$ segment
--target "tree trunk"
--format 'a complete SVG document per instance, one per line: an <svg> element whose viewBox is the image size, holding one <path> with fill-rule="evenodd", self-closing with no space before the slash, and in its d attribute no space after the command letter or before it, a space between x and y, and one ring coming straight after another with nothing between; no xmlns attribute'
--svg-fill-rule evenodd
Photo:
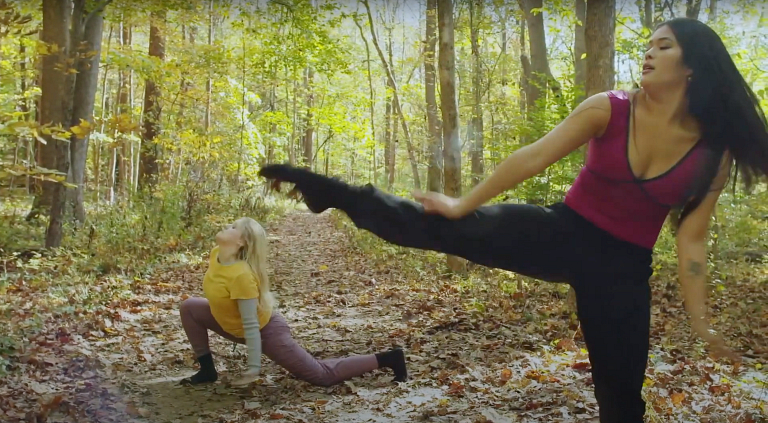
<svg viewBox="0 0 768 423"><path fill-rule="evenodd" d="M531 76L528 83L527 104L529 110L533 110L537 102L546 91L547 87L555 93L559 92L560 87L552 75L548 61L543 13L539 12L534 13L533 9L542 9L542 0L519 0L521 4L527 23L530 47Z"/></svg>
<svg viewBox="0 0 768 423"><path fill-rule="evenodd" d="M387 80L385 100L385 120L384 143L384 151L385 175L387 187L391 190L394 179L393 165L391 156L392 132L392 97L391 99L392 88Z"/></svg>
<svg viewBox="0 0 768 423"><path fill-rule="evenodd" d="M74 89L72 122L71 126L79 126L82 119L93 125L93 115L96 92L98 84L98 79L103 27L103 15L97 12L92 14L84 26L83 38L78 47L82 55L88 59L78 60L78 72ZM84 178L89 138L87 134L81 138L73 135L70 141L70 153L72 160L72 166L73 184L77 186L74 191L74 213L76 220L82 224L85 220L84 197Z"/></svg>
<svg viewBox="0 0 768 423"><path fill-rule="evenodd" d="M159 151L159 147L155 140L160 131L162 107L161 100L161 82L149 78L145 84L143 127L139 177L139 185L140 189L153 186L156 181L158 170L157 160ZM165 57L165 11L152 13L150 29L149 46L149 56L158 58L162 62Z"/></svg>
<svg viewBox="0 0 768 423"><path fill-rule="evenodd" d="M702 0L686 0L686 17L689 18L698 19L700 12Z"/></svg>
<svg viewBox="0 0 768 423"><path fill-rule="evenodd" d="M71 45L77 45L84 4L84 0L78 0L74 2L58 0L44 0L42 4L43 8L43 42L58 45L58 54L50 54L45 57L46 62L43 66L41 112L43 122L61 126L66 128L71 121L73 100L72 96L73 80L69 71L73 67L71 62L75 55L71 55ZM60 182L53 186L49 225L46 232L45 248L59 248L63 238L63 224L66 201L66 186ZM47 141L55 146L55 167L61 174L68 175L70 164L69 143L49 137Z"/></svg>
<svg viewBox="0 0 768 423"><path fill-rule="evenodd" d="M615 82L614 69L615 47L615 0L587 0L587 14L585 31L587 55L587 77L586 86L587 96L591 96L597 93L613 89Z"/></svg>
<svg viewBox="0 0 768 423"><path fill-rule="evenodd" d="M395 149L395 137L397 121L393 114L393 103L394 105L393 94L394 88L388 78L386 84L386 94L385 119L386 123L385 138L385 167L386 183L387 189L391 191L393 188L395 177L395 157L394 153ZM387 28L387 49L390 63L393 58L392 47L392 32L391 28Z"/></svg>
<svg viewBox="0 0 768 423"><path fill-rule="evenodd" d="M302 145L302 149L304 162L303 164L308 168L312 169L313 163L313 144L314 136L313 115L314 99L313 86L314 70L312 66L308 65L305 70L304 75L304 89L307 96L306 99L306 114L304 128L305 128Z"/></svg>
<svg viewBox="0 0 768 423"><path fill-rule="evenodd" d="M653 0L643 0L642 4L641 13L641 19L643 26L647 31L647 35L649 36L654 26L654 5Z"/></svg>
<svg viewBox="0 0 768 423"><path fill-rule="evenodd" d="M376 157L376 146L375 142L376 138L375 123L375 99L371 69L371 61L370 48L362 26L356 17L354 21L364 42L366 53L366 57L367 73L369 89L369 107L371 131L371 138L373 141L372 153L373 161L372 165L373 171L373 180L375 184L377 178ZM328 159L326 159L326 175L328 171ZM330 149L328 148L325 153L330 155Z"/></svg>
<svg viewBox="0 0 768 423"><path fill-rule="evenodd" d="M97 204L101 199L100 195L101 167L101 142L96 140L94 147L92 148L93 154L92 161L95 186L95 197ZM101 114L100 119L101 121L100 132L104 133L105 129L105 119L108 108L108 93L107 89L109 80L108 69L105 69L102 76L101 97ZM111 46L112 35L114 30L113 24L110 24L107 40L107 44L105 56L109 54Z"/></svg>
<svg viewBox="0 0 768 423"><path fill-rule="evenodd" d="M579 93L576 97L574 103L574 107L586 99L586 78L587 74L586 59L586 44L585 35L586 13L586 0L575 0L575 7L576 17L578 21L575 27L574 60L575 73L574 78L575 87Z"/></svg>
<svg viewBox="0 0 768 423"><path fill-rule="evenodd" d="M390 168L388 172L388 189L391 190L393 189L396 177L396 163L398 140L398 128L399 116L395 113L392 117L392 129L388 152ZM392 100L392 109L395 110L394 97Z"/></svg>
<svg viewBox="0 0 768 423"><path fill-rule="evenodd" d="M131 158L129 154L128 139L122 129L118 129L116 136L120 151L116 157L118 176L116 179L116 188L120 196L124 197L130 184L129 170ZM133 119L131 99L130 95L132 84L132 70L126 68L121 70L119 78L119 90L117 107L120 118L130 125ZM123 54L128 54L131 47L131 37L132 33L130 25L123 21L121 22L120 43Z"/></svg>
<svg viewBox="0 0 768 423"><path fill-rule="evenodd" d="M372 40L381 60L388 79L393 88L393 92L394 108L399 117L406 140L409 159L412 169L415 188L419 189L421 185L416 161L412 145L412 139L407 122L405 119L398 94L397 86L395 82L393 74L387 61L381 49L374 29L372 17L368 0L362 0L367 12L369 24L372 35Z"/></svg>
<svg viewBox="0 0 768 423"><path fill-rule="evenodd" d="M717 0L710 0L709 9L708 22L712 23L716 21L717 19Z"/></svg>
<svg viewBox="0 0 768 423"><path fill-rule="evenodd" d="M69 121L67 115L69 101L68 97L69 93L68 84L70 80L66 71L69 67L67 63L69 58L70 32L72 13L72 6L70 1L62 0L44 0L42 4L43 22L40 40L48 45L48 54L44 54L41 61L40 85L41 91L39 110L40 124L65 127ZM40 134L45 143L38 141L37 151L38 153L37 162L39 166L51 170L69 168L63 163L58 163L57 158L66 146L59 146L62 142L56 140L49 135ZM37 194L27 218L29 220L36 218L40 213L50 210L54 199L54 194L59 184L49 181L43 181L36 189ZM58 238L60 243L60 221ZM50 242L46 238L46 246Z"/></svg>
<svg viewBox="0 0 768 423"><path fill-rule="evenodd" d="M296 162L294 143L297 138L297 134L298 104L298 83L295 77L296 73L294 69L292 105L292 127L291 136L287 144L287 151L289 159L289 164L294 165ZM287 91L287 85L286 88Z"/></svg>
<svg viewBox="0 0 768 423"><path fill-rule="evenodd" d="M520 99L519 108L527 119L528 109L528 96L530 91L531 67L529 58L526 52L526 34L527 28L526 21L524 17L524 11L520 11L523 16L519 19L519 34L520 60L521 68L519 97Z"/></svg>
<svg viewBox="0 0 768 423"><path fill-rule="evenodd" d="M209 70L209 74L206 83L206 102L204 118L204 131L207 135L210 129L211 120L212 94L212 77ZM214 32L214 13L213 15L214 0L210 0L208 9L209 13L208 32L208 45L210 48L213 44Z"/></svg>
<svg viewBox="0 0 768 423"><path fill-rule="evenodd" d="M445 194L454 197L461 197L461 148L459 128L458 101L455 82L456 69L455 64L454 31L453 4L452 0L437 0L439 44L439 56L438 60L441 95L441 104L443 127L444 153L444 168ZM451 270L457 271L463 267L458 257L448 256L448 265Z"/></svg>
<svg viewBox="0 0 768 423"><path fill-rule="evenodd" d="M181 130L184 126L184 120L187 100L187 96L192 84L185 76L182 76L180 84L180 91L179 110L178 110L176 126ZM182 28L182 40L190 47L194 47L195 43L197 29L193 24L186 29L187 34L184 34L184 28Z"/></svg>
<svg viewBox="0 0 768 423"><path fill-rule="evenodd" d="M482 19L483 7L482 0L470 0L469 4L470 22L470 37L473 60L473 95L474 99L473 110L469 131L472 136L471 165L471 182L473 186L478 185L482 179L484 172L483 160L484 152L484 137L482 99L482 73L481 60L478 41L479 35L479 26Z"/></svg>
<svg viewBox="0 0 768 423"><path fill-rule="evenodd" d="M27 70L26 66L27 62L26 53L26 48L22 39L19 42L19 70L20 80L18 100L16 107L21 114L19 121L29 121L29 108L25 94L28 88L27 83ZM14 166L18 164L19 157L22 149L26 143L26 152L27 158L31 157L30 142L24 142L29 138L20 136L17 138L17 145L14 152ZM11 176L10 188L12 192L15 187L15 177ZM30 176L26 175L26 185L28 191L30 187ZM27 166L30 166L29 158L27 160Z"/></svg>
<svg viewBox="0 0 768 423"><path fill-rule="evenodd" d="M442 176L443 168L441 123L438 117L438 112L436 94L436 82L435 51L437 40L436 32L437 20L437 0L427 0L426 19L426 39L424 55L425 81L425 94L427 113L429 140L429 153L427 190L437 192L442 192Z"/></svg>
<svg viewBox="0 0 768 423"><path fill-rule="evenodd" d="M500 68L500 82L502 87L506 87L508 84L508 68L507 64L508 56L508 51L509 38L507 21L508 19L508 13L501 14L501 10L506 10L500 8L498 13L502 26L501 30L500 61L501 61ZM502 90L502 96L504 96L504 90Z"/></svg>

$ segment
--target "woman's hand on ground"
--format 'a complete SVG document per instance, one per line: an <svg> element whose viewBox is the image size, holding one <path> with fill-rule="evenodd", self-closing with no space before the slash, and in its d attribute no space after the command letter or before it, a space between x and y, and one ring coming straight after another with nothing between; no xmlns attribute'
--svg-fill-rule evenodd
<svg viewBox="0 0 768 423"><path fill-rule="evenodd" d="M723 336L710 327L707 321L703 319L695 319L692 323L692 328L694 332L706 342L711 355L715 359L726 358L736 363L741 361L741 357L729 348L725 343Z"/></svg>
<svg viewBox="0 0 768 423"><path fill-rule="evenodd" d="M251 369L244 373L237 379L231 382L232 387L243 387L248 385L256 381L260 378L260 370Z"/></svg>

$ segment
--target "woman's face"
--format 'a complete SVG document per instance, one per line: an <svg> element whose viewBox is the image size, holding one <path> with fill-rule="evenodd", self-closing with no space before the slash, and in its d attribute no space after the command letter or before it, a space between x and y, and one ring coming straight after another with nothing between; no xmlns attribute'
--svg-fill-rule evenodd
<svg viewBox="0 0 768 423"><path fill-rule="evenodd" d="M238 246L242 246L243 242L243 236L242 232L239 228L237 220L236 222L229 224L223 229L216 234L215 240L220 246L225 245Z"/></svg>
<svg viewBox="0 0 768 423"><path fill-rule="evenodd" d="M642 70L641 85L645 87L650 86L666 86L680 84L687 84L688 77L692 75L692 71L683 64L683 54L682 49L670 27L665 25L655 31L648 44L648 48L646 52Z"/></svg>

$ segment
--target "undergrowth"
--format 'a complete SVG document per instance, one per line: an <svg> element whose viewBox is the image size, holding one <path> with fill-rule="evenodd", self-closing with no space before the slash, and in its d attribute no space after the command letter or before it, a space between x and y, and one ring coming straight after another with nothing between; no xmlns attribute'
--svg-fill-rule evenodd
<svg viewBox="0 0 768 423"><path fill-rule="evenodd" d="M27 201L10 199L3 202L0 211L0 316L3 323L0 338L0 377L4 373L10 355L24 348L26 341L37 335L51 321L61 321L87 315L104 308L114 299L130 299L133 285L149 279L157 269L169 266L187 266L195 264L204 252L211 247L215 233L226 224L242 216L249 216L261 222L272 220L286 211L290 204L279 197L265 196L260 188L240 192L169 185L158 185L154 195L135 195L121 204L87 204L87 222L82 225L67 222L63 248L53 250L43 249L47 220L26 221L25 214L31 204Z"/></svg>

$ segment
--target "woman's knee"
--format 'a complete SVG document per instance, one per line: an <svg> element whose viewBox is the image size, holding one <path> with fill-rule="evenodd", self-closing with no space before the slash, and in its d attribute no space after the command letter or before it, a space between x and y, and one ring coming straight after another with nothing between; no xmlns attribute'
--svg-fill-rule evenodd
<svg viewBox="0 0 768 423"><path fill-rule="evenodd" d="M329 377L331 376L325 372L317 372L313 374L307 376L303 379L307 382L314 385L324 387L329 387L334 385L338 382Z"/></svg>
<svg viewBox="0 0 768 423"><path fill-rule="evenodd" d="M183 301L182 301L179 307L179 311L182 318L186 316L191 316L194 314L194 310L202 306L208 302L203 298L195 297L191 297Z"/></svg>

